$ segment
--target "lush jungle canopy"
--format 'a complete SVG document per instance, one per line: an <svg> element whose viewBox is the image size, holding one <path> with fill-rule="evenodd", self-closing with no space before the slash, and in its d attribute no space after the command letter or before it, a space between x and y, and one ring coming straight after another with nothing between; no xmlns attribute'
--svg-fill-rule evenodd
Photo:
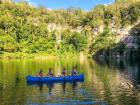
<svg viewBox="0 0 140 105"><path fill-rule="evenodd" d="M43 6L37 7L30 6L27 2L22 2L14 3L16 2L5 1L1 0L0 5L0 55L3 56L7 54L13 54L23 56L26 54L34 54L38 53L53 54L73 53L77 53L82 51L90 53L91 55L95 54L103 49L107 49L109 50L114 46L116 46L116 39L117 33L112 29L123 29L128 26L133 25L139 22L140 16L140 2L136 0L116 0L115 3L107 5L98 5L94 8L88 12L81 9L72 7L65 9L51 10L47 9ZM118 49L123 48L119 41L119 47L115 47Z"/></svg>

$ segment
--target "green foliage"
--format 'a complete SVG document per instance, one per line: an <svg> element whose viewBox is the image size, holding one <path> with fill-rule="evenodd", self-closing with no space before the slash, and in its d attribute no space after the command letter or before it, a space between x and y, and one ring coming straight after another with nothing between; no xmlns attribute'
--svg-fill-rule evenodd
<svg viewBox="0 0 140 105"><path fill-rule="evenodd" d="M0 51L11 52L16 52L14 51L18 50L18 45L11 36L7 35L2 35L4 36L0 36Z"/></svg>
<svg viewBox="0 0 140 105"><path fill-rule="evenodd" d="M111 32L109 29L106 29L104 32L97 36L94 40L94 42L91 47L92 51L91 53L94 55L95 53L103 49L111 49L111 46L115 44L115 35L112 33Z"/></svg>
<svg viewBox="0 0 140 105"><path fill-rule="evenodd" d="M84 35L80 33L76 32L71 32L68 30L67 30L63 32L62 35L62 41L61 46L63 51L64 49L63 50L64 46L66 47L66 51L68 51L68 49L73 52L74 51L75 51L79 52L84 50L87 46L87 36Z"/></svg>
<svg viewBox="0 0 140 105"><path fill-rule="evenodd" d="M73 45L77 52L78 51L79 52L84 50L86 48L87 42L86 37L83 35L78 34L80 33L74 32L70 38L69 40L69 44Z"/></svg>
<svg viewBox="0 0 140 105"><path fill-rule="evenodd" d="M132 2L136 2L140 0L115 0L115 3L125 3Z"/></svg>
<svg viewBox="0 0 140 105"><path fill-rule="evenodd" d="M109 5L98 5L90 11L86 13L83 9L71 7L67 9L49 10L42 6L36 8L30 5L26 2L21 2L17 3L11 2L1 2L0 5L0 52L12 52L17 53L21 52L26 53L37 53L44 52L49 54L58 52L63 53L70 52L74 53L86 50L90 46L92 46L92 53L96 53L98 51L103 48L108 49L113 45L115 39L115 35L107 28L112 28L110 24L114 24L118 29L135 23L135 22L139 21L140 17L140 2L133 2L126 0L123 3L123 0L116 0L116 3ZM98 28L103 25L105 29L104 32L95 37L92 37L94 28ZM49 27L47 26L51 24L55 24L56 26ZM79 32L79 26L82 29Z"/></svg>

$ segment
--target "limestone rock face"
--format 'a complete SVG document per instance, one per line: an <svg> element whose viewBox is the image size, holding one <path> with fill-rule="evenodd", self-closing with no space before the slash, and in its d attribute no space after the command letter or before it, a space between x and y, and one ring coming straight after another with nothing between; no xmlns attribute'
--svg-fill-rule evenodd
<svg viewBox="0 0 140 105"><path fill-rule="evenodd" d="M140 42L139 44L140 38L140 23L138 23L138 24L132 27L128 30L128 34L122 39L123 43L125 44L127 48L136 49L136 50L139 49L140 44L139 46Z"/></svg>
<svg viewBox="0 0 140 105"><path fill-rule="evenodd" d="M138 41L140 38L140 22L138 22L135 24L130 26L130 25L124 28L116 29L112 29L112 32L116 32L117 36L116 34L116 43L123 42L126 46L127 48L131 48L138 49L139 47Z"/></svg>

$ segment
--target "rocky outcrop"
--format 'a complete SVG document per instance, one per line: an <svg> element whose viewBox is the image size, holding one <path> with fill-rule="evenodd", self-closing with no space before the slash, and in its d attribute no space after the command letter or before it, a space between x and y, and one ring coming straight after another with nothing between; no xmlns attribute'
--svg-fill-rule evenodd
<svg viewBox="0 0 140 105"><path fill-rule="evenodd" d="M127 28L118 29L114 30L116 31L116 43L115 41L114 46L106 49L105 47L105 49L101 49L94 55L97 57L113 57L117 58L115 57L120 58L120 57L127 58L139 58L140 56L140 22L135 25L126 27Z"/></svg>
<svg viewBox="0 0 140 105"><path fill-rule="evenodd" d="M127 35L123 36L125 37L120 40L121 41L122 41L128 49L133 49L138 50L140 46L140 42L139 44L140 38L140 23L139 23L133 27L129 30Z"/></svg>

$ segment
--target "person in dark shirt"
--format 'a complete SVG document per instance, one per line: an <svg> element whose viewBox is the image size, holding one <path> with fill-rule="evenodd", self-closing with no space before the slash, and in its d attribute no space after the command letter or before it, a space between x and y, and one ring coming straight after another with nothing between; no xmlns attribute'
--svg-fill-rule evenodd
<svg viewBox="0 0 140 105"><path fill-rule="evenodd" d="M42 68L39 72L38 77L44 77L43 71Z"/></svg>
<svg viewBox="0 0 140 105"><path fill-rule="evenodd" d="M77 71L76 68L73 68L72 73L71 71L71 76L76 76L77 75Z"/></svg>
<svg viewBox="0 0 140 105"><path fill-rule="evenodd" d="M54 75L51 68L49 68L49 72L48 72L47 76L51 77L55 76Z"/></svg>
<svg viewBox="0 0 140 105"><path fill-rule="evenodd" d="M61 71L61 76L66 76L66 68L63 68L62 73Z"/></svg>

